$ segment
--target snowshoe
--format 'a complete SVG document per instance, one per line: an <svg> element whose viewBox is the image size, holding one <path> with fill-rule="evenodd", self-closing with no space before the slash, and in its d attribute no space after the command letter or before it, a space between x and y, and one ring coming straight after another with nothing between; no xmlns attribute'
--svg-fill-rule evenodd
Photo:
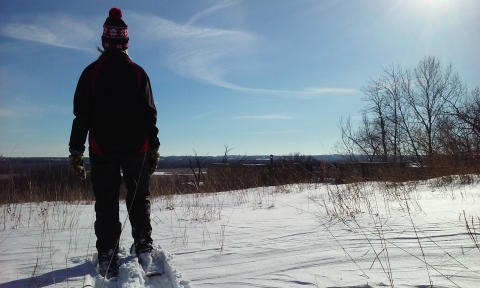
<svg viewBox="0 0 480 288"><path fill-rule="evenodd" d="M100 254L98 257L98 273L103 277L107 277L105 278L109 279L118 275L119 266L118 261L118 256L116 252L115 254L111 248L108 252Z"/></svg>
<svg viewBox="0 0 480 288"><path fill-rule="evenodd" d="M164 272L164 264L162 260L158 257L156 255L155 250L151 249L153 250L146 252L142 252L137 255L136 249L135 248L135 244L133 244L130 250L130 254L133 256L137 256L139 264L141 265L147 277L158 276L163 274Z"/></svg>

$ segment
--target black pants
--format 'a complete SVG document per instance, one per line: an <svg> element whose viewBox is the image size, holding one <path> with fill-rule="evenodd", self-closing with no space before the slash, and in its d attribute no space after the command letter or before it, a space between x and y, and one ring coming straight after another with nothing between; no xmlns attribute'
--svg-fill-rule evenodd
<svg viewBox="0 0 480 288"><path fill-rule="evenodd" d="M151 236L152 228L150 222L150 211L149 188L150 176L148 173L148 158L145 153L141 153L125 155L101 155L90 152L91 174L94 195L96 200L95 205L96 219L94 227L97 238L96 247L99 254L106 252L110 249L114 249L119 241L121 230L121 225L119 217L119 195L122 178L120 167L123 172L123 180L127 189L126 206L130 209L129 218L132 229L132 235L135 240L142 239L147 244L152 244L152 240Z"/></svg>

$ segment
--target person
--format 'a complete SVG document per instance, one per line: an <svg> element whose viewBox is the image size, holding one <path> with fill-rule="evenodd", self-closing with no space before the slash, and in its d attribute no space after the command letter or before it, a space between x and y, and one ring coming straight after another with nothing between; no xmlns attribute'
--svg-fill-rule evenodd
<svg viewBox="0 0 480 288"><path fill-rule="evenodd" d="M151 234L149 188L150 178L158 164L160 143L156 126L157 114L149 78L144 69L132 61L128 55L129 40L128 27L122 19L122 11L115 7L110 10L103 27L102 43L103 49L97 48L102 53L98 59L85 68L79 79L74 96L73 111L75 117L73 121L69 145L70 157L70 164L80 178L85 179L87 174L83 164L84 145L88 134L91 182L95 199L95 208L96 218L94 226L98 256L98 270L100 275L116 276L118 269L118 250L119 240L122 229L119 219L119 193L123 175L123 180L127 190L126 203L134 241L132 248L142 266L150 264L153 247Z"/></svg>

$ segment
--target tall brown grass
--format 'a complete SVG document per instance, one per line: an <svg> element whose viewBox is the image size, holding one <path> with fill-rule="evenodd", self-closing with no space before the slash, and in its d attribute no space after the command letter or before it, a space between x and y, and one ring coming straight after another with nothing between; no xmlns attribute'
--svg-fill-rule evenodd
<svg viewBox="0 0 480 288"><path fill-rule="evenodd" d="M405 164L385 163L357 163L335 164L320 163L317 167L313 167L308 163L282 163L270 165L213 164L207 169L202 171L202 177L195 176L189 169L172 170L162 175L152 175L150 191L152 198L163 196L196 193L204 193L239 190L257 187L276 186L298 183L321 182L341 183L345 184L369 181L376 181L403 182L436 178L439 186L451 181L451 175L460 175L460 179L465 183L472 183L471 174L480 174L480 166L476 160L442 156L430 159L424 167L409 166ZM0 204L51 201L84 201L88 202L94 200L89 172L86 180L79 180L66 163L48 163L43 165L34 164L28 165L12 165L0 175ZM120 198L124 199L126 195L125 187L121 186ZM199 179L204 179L202 183L197 183Z"/></svg>
<svg viewBox="0 0 480 288"><path fill-rule="evenodd" d="M196 183L197 179L188 169L180 171L168 171L163 175L153 175L151 179L150 190L152 198L169 195L177 195L195 193L205 193L245 189L266 186L274 186L311 181L314 174L302 165L291 165L270 166L260 165L226 165L218 169L213 169L207 172L203 172L205 181L201 183ZM0 176L0 204L52 201L63 201L67 202L78 201L84 201L88 202L94 200L89 172L85 180L78 179L73 171L66 165L19 165L11 167L10 172ZM120 191L120 199L126 199L126 188L122 185Z"/></svg>

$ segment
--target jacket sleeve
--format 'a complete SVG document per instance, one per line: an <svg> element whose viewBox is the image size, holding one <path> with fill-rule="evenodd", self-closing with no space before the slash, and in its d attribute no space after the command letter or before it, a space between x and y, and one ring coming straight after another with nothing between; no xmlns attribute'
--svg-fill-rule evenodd
<svg viewBox="0 0 480 288"><path fill-rule="evenodd" d="M91 97L91 77L87 71L89 69L85 69L79 79L74 96L73 111L75 117L72 124L72 128L71 132L69 145L71 150L80 151L85 151L85 143L88 132L90 128L91 119L93 114L91 105L90 101Z"/></svg>
<svg viewBox="0 0 480 288"><path fill-rule="evenodd" d="M151 149L159 148L160 142L158 136L158 128L156 127L157 117L157 113L152 92L149 78L147 74L143 70L142 85L140 91L140 106L146 128L149 145Z"/></svg>

